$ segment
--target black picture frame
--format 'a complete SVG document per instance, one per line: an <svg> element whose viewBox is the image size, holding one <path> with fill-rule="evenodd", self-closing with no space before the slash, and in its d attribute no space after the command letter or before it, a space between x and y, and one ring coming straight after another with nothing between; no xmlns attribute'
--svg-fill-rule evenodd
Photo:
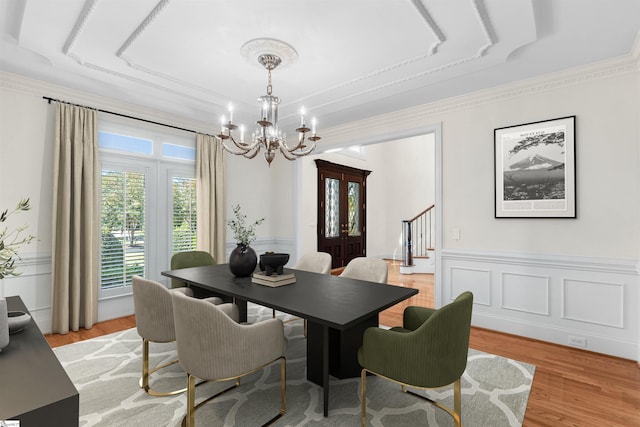
<svg viewBox="0 0 640 427"><path fill-rule="evenodd" d="M575 150L576 146L575 129L576 116L563 117L494 129L494 176L495 198L495 218L577 218L576 191L576 173Z"/></svg>

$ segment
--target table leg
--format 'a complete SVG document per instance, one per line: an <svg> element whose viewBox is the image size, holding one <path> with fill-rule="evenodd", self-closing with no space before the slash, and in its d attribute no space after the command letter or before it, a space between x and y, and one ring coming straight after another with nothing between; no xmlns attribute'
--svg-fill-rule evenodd
<svg viewBox="0 0 640 427"><path fill-rule="evenodd" d="M233 298L233 302L237 305L239 312L239 321L240 323L247 322L247 302L248 301L237 298Z"/></svg>
<svg viewBox="0 0 640 427"><path fill-rule="evenodd" d="M323 326L323 392L323 409L324 417L328 417L329 401L329 330L328 326Z"/></svg>

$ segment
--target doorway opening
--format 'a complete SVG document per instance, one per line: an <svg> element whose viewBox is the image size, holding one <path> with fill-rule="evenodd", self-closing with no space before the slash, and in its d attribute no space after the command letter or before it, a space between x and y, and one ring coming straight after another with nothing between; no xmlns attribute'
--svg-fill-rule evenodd
<svg viewBox="0 0 640 427"><path fill-rule="evenodd" d="M295 169L294 201L297 209L295 213L298 233L296 233L296 252L300 254L318 249L317 230L318 226L317 205L318 193L317 168L314 160L317 159L372 171L367 180L366 246L365 251L366 256L382 258L399 267L402 261L402 220L413 216L431 204L435 204L434 227L434 274L431 278L432 290L430 299L434 307L440 307L443 301L439 277L442 240L442 193L441 170L442 158L441 123L419 128L404 130L382 136L372 136L369 140L363 139L354 144L345 141L322 147L322 151L303 162L296 162ZM402 285L419 277L403 274L393 283L390 274L390 283ZM426 188L421 174L429 167L431 171ZM407 212L397 212L402 206ZM405 143L409 148L402 150ZM376 163L376 158L383 163Z"/></svg>

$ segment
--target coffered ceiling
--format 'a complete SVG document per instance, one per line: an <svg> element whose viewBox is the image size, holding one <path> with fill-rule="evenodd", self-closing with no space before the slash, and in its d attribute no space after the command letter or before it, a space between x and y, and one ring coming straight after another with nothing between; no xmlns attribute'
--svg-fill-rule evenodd
<svg viewBox="0 0 640 427"><path fill-rule="evenodd" d="M580 65L629 54L640 29L640 1L629 0L207 0L0 0L0 69L188 118L216 123L232 102L235 122L254 123L258 112L257 97L266 93L267 72L257 61L257 54L277 50L283 55L283 63L273 71L273 94L281 98L280 121L283 126L294 126L301 106L318 119L319 127L327 127Z"/></svg>

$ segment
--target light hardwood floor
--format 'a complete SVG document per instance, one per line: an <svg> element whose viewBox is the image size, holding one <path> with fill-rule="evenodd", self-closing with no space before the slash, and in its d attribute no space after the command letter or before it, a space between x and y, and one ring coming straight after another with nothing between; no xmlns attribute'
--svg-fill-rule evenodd
<svg viewBox="0 0 640 427"><path fill-rule="evenodd" d="M472 328L470 344L472 348L537 365L523 426L528 427L626 427L640 426L640 368L635 361L622 359L478 328ZM418 288L421 292L411 299L381 313L380 322L386 325L401 325L402 312L407 305L417 305L433 307L433 275L424 274L400 275L398 262L389 262L389 283ZM47 339L52 347L66 344L136 326L134 315L123 318L101 323L90 329L64 335L46 335Z"/></svg>

